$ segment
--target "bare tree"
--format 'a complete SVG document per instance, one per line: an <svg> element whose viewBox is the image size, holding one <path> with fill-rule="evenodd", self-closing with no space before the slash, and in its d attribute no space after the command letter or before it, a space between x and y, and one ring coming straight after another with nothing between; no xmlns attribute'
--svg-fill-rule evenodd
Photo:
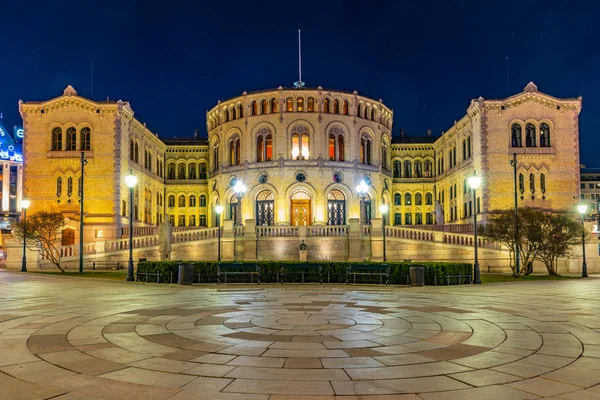
<svg viewBox="0 0 600 400"><path fill-rule="evenodd" d="M583 233L581 223L577 221L569 215L561 214L546 214L543 222L540 226L540 239L538 257L545 265L548 271L549 275L558 275L557 269L558 265L558 258L567 255L571 247L577 245L581 244L582 236Z"/></svg>
<svg viewBox="0 0 600 400"><path fill-rule="evenodd" d="M493 212L482 230L482 235L493 241L503 244L509 249L511 261L510 264L514 276L517 277L527 273L529 263L535 261L540 250L540 231L539 227L545 218L545 213L539 210L527 207L523 208L519 208L517 222L515 225L515 216L513 210L502 210ZM522 267L517 274L515 257L517 245L520 253L520 264ZM516 229L519 234L514 234Z"/></svg>
<svg viewBox="0 0 600 400"><path fill-rule="evenodd" d="M60 264L61 233L66 224L64 217L60 213L45 211L40 211L35 214L27 218L26 225L21 221L14 226L14 235L22 241L25 236L27 248L33 251L36 251L46 258L50 260L59 270L64 271Z"/></svg>

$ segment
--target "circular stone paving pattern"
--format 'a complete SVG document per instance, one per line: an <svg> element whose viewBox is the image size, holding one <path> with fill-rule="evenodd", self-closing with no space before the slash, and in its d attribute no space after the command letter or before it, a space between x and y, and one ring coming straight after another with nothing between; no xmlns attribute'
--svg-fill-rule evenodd
<svg viewBox="0 0 600 400"><path fill-rule="evenodd" d="M3 339L0 360L1 377L15 380L2 385L32 384L47 397L69 394L70 398L120 398L179 399L300 399L304 396L326 396L321 399L393 399L379 396L405 394L398 399L501 398L520 399L550 396L567 399L600 396L600 322L598 304L576 300L574 293L597 298L598 290L592 282L555 282L545 286L532 284L415 289L372 287L223 287L185 288L139 284L79 283L38 279L36 291L42 300L26 299L23 307L0 312Z"/></svg>

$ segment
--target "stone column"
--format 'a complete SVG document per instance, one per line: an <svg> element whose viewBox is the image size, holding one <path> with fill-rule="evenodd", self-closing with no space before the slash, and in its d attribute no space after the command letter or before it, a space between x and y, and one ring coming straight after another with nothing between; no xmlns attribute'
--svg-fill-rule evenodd
<svg viewBox="0 0 600 400"><path fill-rule="evenodd" d="M360 229L360 218L350 218L349 221L348 244L348 261L353 262L359 261L363 261L362 248L362 239Z"/></svg>
<svg viewBox="0 0 600 400"><path fill-rule="evenodd" d="M244 252L243 261L253 261L257 260L257 247L256 224L256 220L252 219L247 219L245 222L245 235L243 239L244 243Z"/></svg>
<svg viewBox="0 0 600 400"><path fill-rule="evenodd" d="M234 249L235 245L234 228L234 221L231 219L224 219L222 228L221 249L221 260L234 260Z"/></svg>
<svg viewBox="0 0 600 400"><path fill-rule="evenodd" d="M383 260L383 241L382 222L382 218L371 218L371 261L382 262Z"/></svg>

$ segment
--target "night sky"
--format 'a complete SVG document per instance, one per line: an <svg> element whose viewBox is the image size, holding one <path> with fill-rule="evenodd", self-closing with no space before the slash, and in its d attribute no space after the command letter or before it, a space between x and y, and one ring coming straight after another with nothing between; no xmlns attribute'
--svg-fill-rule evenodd
<svg viewBox="0 0 600 400"><path fill-rule="evenodd" d="M191 137L197 128L205 135L205 112L221 100L249 91L290 86L298 79L297 30L302 28L303 80L310 86L348 90L383 101L394 110L394 135L403 127L407 134L423 135L429 128L437 135L463 116L472 98L501 98L521 91L530 80L536 83L540 91L559 97L584 97L580 126L582 161L589 167L600 167L600 160L594 155L600 143L597 132L600 116L600 36L597 27L600 4L594 1L433 1L257 1L190 2L176 1L99 1L3 1L0 14L0 103L6 128L21 124L17 103L20 98L25 101L44 100L59 96L69 83L82 95L96 100L121 99L130 102L138 118L161 137Z"/></svg>

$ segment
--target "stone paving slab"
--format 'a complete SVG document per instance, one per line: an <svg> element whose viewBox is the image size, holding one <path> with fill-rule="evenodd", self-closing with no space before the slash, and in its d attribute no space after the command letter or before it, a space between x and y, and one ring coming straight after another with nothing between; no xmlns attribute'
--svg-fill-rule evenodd
<svg viewBox="0 0 600 400"><path fill-rule="evenodd" d="M220 286L183 287L42 276L0 272L4 301L0 306L0 383L2 399L89 399L340 400L361 400L532 399L536 398L575 399L600 399L600 303L588 300L600 297L600 279L435 288L410 288L371 286Z"/></svg>

